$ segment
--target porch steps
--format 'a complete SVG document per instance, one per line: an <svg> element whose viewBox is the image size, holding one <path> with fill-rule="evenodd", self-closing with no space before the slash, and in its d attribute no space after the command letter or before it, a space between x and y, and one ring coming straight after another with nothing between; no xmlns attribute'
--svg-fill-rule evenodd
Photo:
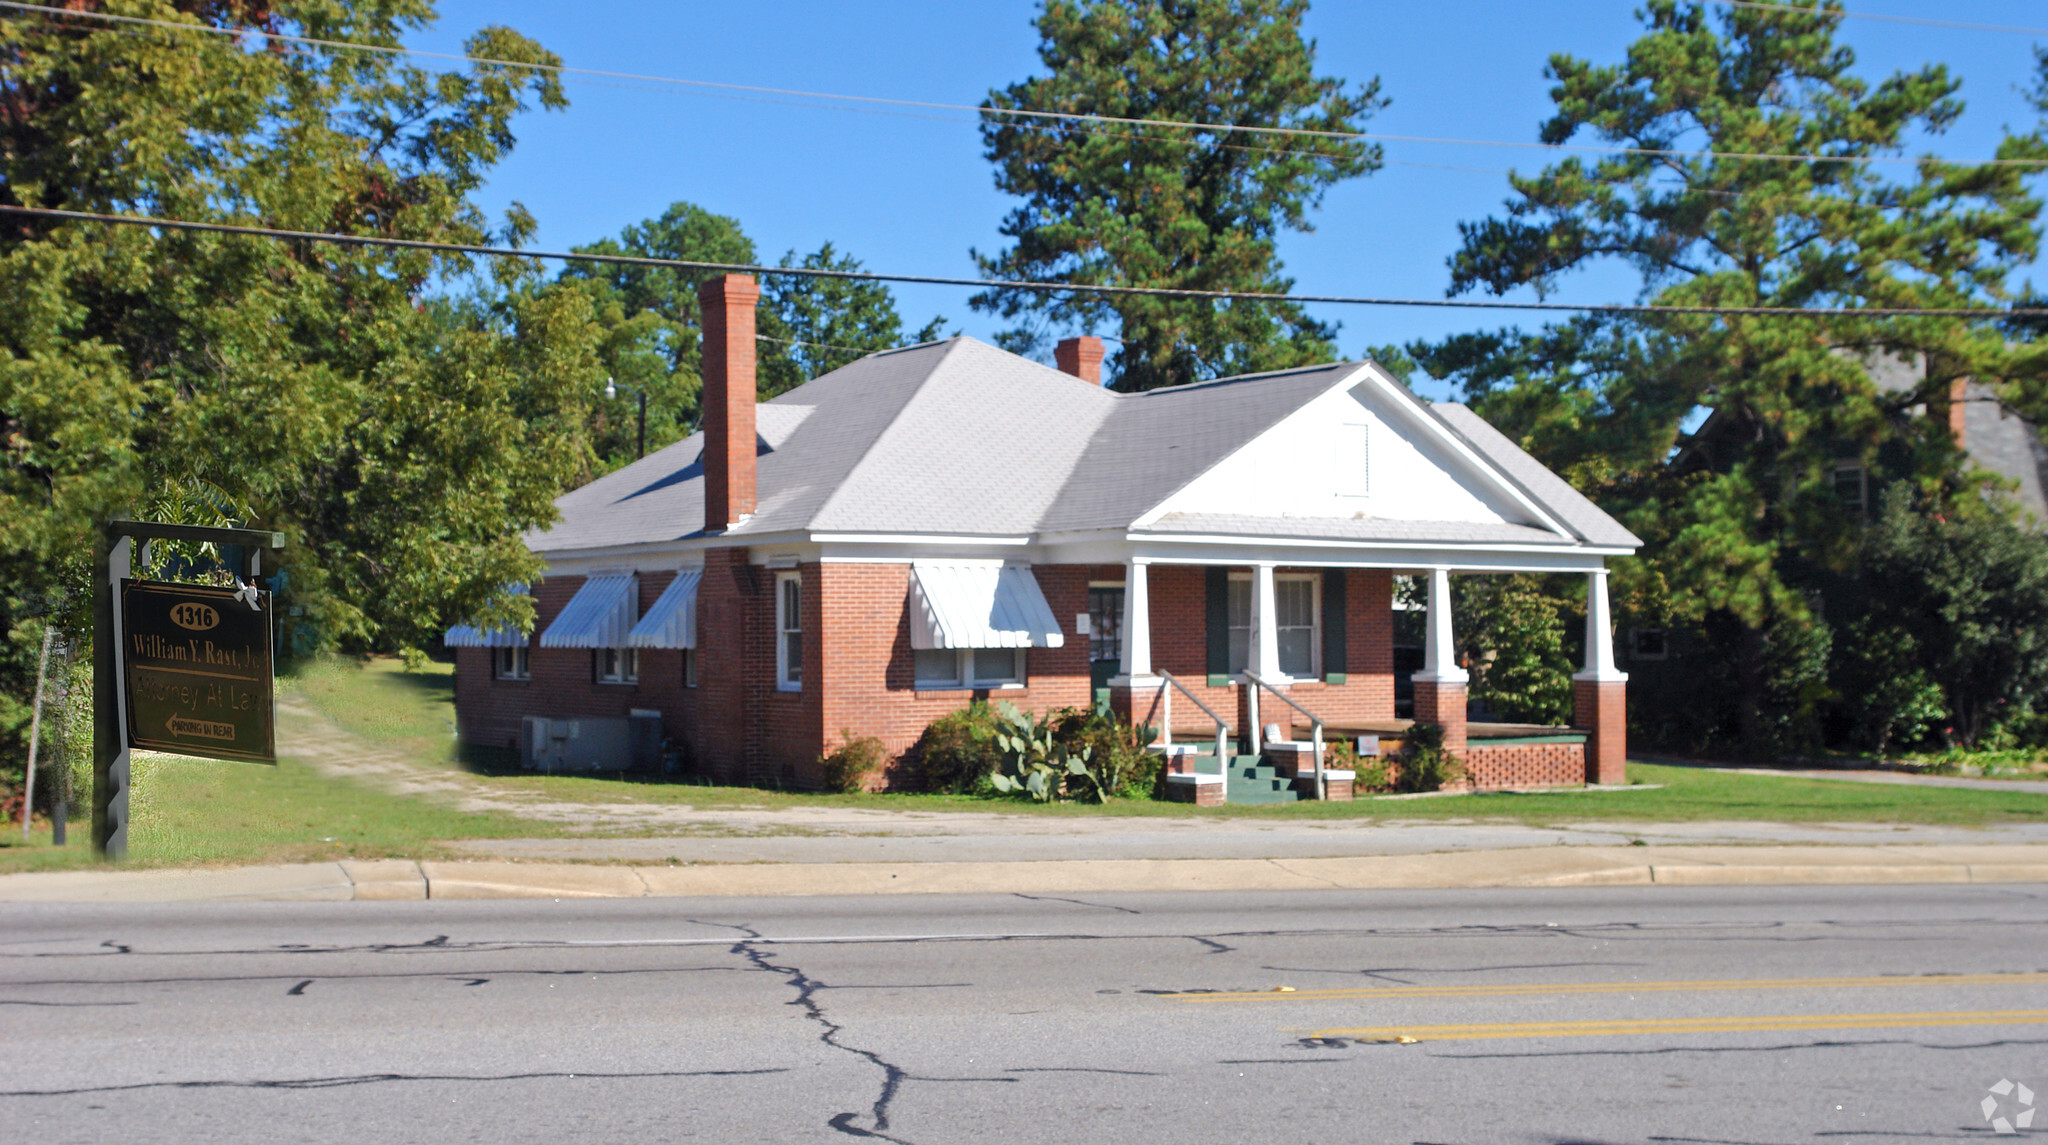
<svg viewBox="0 0 2048 1145"><path fill-rule="evenodd" d="M1241 804L1279 804L1296 802L1299 798L1289 779L1279 776L1275 768L1262 762L1262 756L1243 754L1232 757L1226 777L1226 802ZM1215 755L1211 753L1193 756L1193 768L1196 773L1217 774L1218 767Z"/></svg>

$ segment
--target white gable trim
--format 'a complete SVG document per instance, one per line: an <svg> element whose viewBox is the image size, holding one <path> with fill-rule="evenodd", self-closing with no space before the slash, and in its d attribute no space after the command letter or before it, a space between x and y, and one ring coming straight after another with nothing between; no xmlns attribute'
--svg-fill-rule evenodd
<svg viewBox="0 0 2048 1145"><path fill-rule="evenodd" d="M1580 539L1503 471L1469 445L1418 398L1374 364L1366 361L1296 407L1301 408L1338 392L1347 392L1363 384L1372 386L1374 393L1385 398L1383 413L1404 423L1405 428L1440 448L1490 492L1523 512L1540 527L1574 543ZM1160 500L1133 522L1129 529L1142 533L1173 509L1175 501L1188 487L1280 429L1287 419L1283 417L1270 429L1247 440Z"/></svg>

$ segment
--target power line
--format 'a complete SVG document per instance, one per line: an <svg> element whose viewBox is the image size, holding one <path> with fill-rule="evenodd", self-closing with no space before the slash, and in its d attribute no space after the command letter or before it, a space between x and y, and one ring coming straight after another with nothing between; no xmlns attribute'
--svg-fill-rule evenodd
<svg viewBox="0 0 2048 1145"><path fill-rule="evenodd" d="M1946 317L1987 319L2048 318L2048 309L1667 306L1639 304L1583 304L1461 299L1427 299L1080 284L1021 280L999 280L709 262L635 256L533 250L482 245L304 231L0 204L0 213L166 230L227 234L365 247L719 272L966 287L982 290L1012 290L1106 296L1147 296L1231 302L1269 302L1450 309L1651 315L1831 317Z"/></svg>
<svg viewBox="0 0 2048 1145"><path fill-rule="evenodd" d="M1974 23L1932 18L1848 11L1832 11L1784 3L1765 2L1761 0L1705 0L1718 6L1830 17L1837 17L1932 27L2038 36L2048 36L2048 28L2034 28Z"/></svg>
<svg viewBox="0 0 2048 1145"><path fill-rule="evenodd" d="M978 117L1016 117L1050 123L1077 122L1191 130L1216 133L1315 138L1351 142L1394 142L1596 154L1762 161L1858 163L1919 163L1911 156L1743 152L1509 141L1361 132L1145 118L921 101L707 81L442 53L396 46L364 44L250 29L225 29L196 24L59 8L16 0L0 0L0 7L57 17L73 17L230 37L257 36L292 44L522 69L567 77L591 77L713 90L917 109L971 112ZM1968 166L2048 167L2048 159L1994 159L1967 161ZM1716 0L1733 4L1746 0Z"/></svg>

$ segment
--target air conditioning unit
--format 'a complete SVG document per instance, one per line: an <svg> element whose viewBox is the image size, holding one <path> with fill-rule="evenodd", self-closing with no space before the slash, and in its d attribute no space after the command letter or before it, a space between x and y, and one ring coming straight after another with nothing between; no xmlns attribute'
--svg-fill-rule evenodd
<svg viewBox="0 0 2048 1145"><path fill-rule="evenodd" d="M525 768L546 773L581 772L654 771L660 769L662 756L662 726L660 713L637 710L629 717L564 717L524 716L520 761Z"/></svg>

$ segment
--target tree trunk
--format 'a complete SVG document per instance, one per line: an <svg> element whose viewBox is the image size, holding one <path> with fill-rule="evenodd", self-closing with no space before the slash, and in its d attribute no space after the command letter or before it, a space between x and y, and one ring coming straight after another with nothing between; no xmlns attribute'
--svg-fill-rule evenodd
<svg viewBox="0 0 2048 1145"><path fill-rule="evenodd" d="M1749 759L1761 759L1765 748L1761 714L1764 698L1766 665L1764 632L1761 628L1741 623L1737 652L1738 703L1737 712L1737 728L1741 751Z"/></svg>

